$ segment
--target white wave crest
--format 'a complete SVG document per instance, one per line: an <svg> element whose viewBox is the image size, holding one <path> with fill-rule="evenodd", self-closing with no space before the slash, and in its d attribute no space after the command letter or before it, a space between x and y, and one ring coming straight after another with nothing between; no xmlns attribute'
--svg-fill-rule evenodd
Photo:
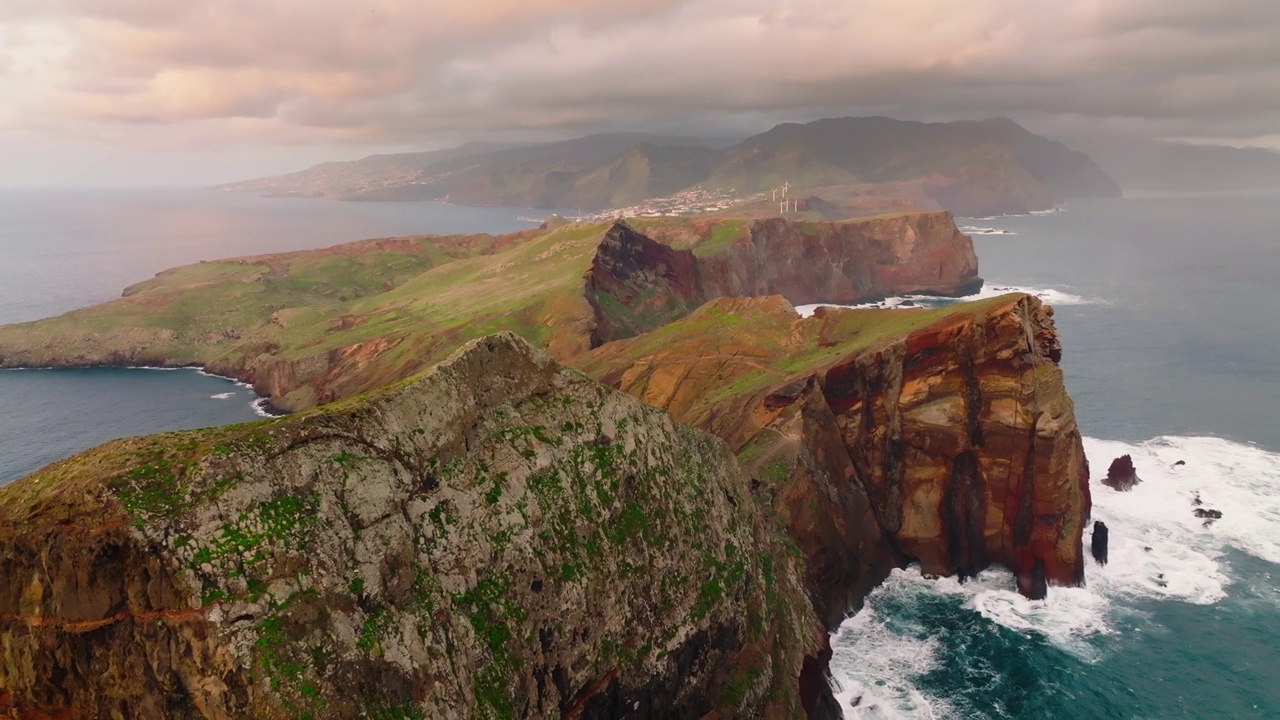
<svg viewBox="0 0 1280 720"><path fill-rule="evenodd" d="M211 399L216 399L221 400L228 399L232 397L237 393L233 392L226 392L215 394L210 396Z"/></svg>
<svg viewBox="0 0 1280 720"><path fill-rule="evenodd" d="M1106 304L1101 300L1082 297L1060 289L994 284L986 284L978 293L957 298L950 298L922 295L908 295L891 297L880 301L849 305L825 303L808 304L796 306L797 311L801 317L810 317L818 307L831 307L861 309L907 309L915 307L942 307L960 303L988 299L1011 293L1024 293L1037 297L1047 304L1053 306Z"/></svg>
<svg viewBox="0 0 1280 720"><path fill-rule="evenodd" d="M976 226L963 226L958 229L963 233L969 235L1018 235L1014 231L992 227Z"/></svg>
<svg viewBox="0 0 1280 720"><path fill-rule="evenodd" d="M996 567L963 584L953 578L927 579L916 568L896 572L870 596L865 609L844 622L832 639L832 669L837 695L847 718L940 718L956 716L946 701L925 695L914 682L937 666L939 641L927 628L905 626L899 617L884 617L877 607L884 596L909 603L929 597L953 597L956 603L998 625L1023 634L1034 633L1087 662L1098 660L1100 647L1089 638L1118 632L1111 622L1132 598L1212 605L1225 597L1233 581L1245 585L1245 592L1263 602L1280 596L1272 577L1230 578L1220 559L1230 547L1268 561L1280 563L1280 454L1216 437L1163 437L1136 444L1087 438L1083 440L1092 471L1093 517L1109 525L1109 563L1104 567L1087 558L1085 588L1052 587L1045 601L1029 601L1017 593L1010 573ZM1123 494L1100 484L1112 459L1129 453L1142 483ZM1222 517L1209 523L1194 513L1197 508L1221 511ZM1086 553L1091 538L1085 533Z"/></svg>

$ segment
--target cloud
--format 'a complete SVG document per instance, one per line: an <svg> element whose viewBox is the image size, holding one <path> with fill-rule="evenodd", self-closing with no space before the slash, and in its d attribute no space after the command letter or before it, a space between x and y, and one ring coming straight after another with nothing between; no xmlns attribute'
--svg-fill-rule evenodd
<svg viewBox="0 0 1280 720"><path fill-rule="evenodd" d="M1280 4L1250 0L1161 0L1028 2L1017 0L559 0L432 2L405 0L222 0L214 4L157 0L9 0L0 11L0 24L55 23L67 37L62 52L42 65L49 81L26 95L31 123L65 132L181 137L184 130L202 141L407 143L479 133L546 132L744 122L749 119L876 113L931 119L1008 115L1043 125L1074 123L1188 137L1248 138L1274 132L1280 104Z"/></svg>

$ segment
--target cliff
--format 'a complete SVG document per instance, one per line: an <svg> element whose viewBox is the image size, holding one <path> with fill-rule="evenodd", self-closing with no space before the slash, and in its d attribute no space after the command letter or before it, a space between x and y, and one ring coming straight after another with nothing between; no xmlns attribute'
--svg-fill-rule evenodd
<svg viewBox="0 0 1280 720"><path fill-rule="evenodd" d="M350 402L263 423L118 441L49 467L0 491L0 712L15 717L160 718L308 717L451 718L609 718L791 717L822 713L825 636L803 594L797 562L758 507L736 460L722 442L563 367L511 334L471 342L425 376Z"/></svg>
<svg viewBox="0 0 1280 720"><path fill-rule="evenodd" d="M561 226L501 236L424 237L368 241L319 250L208 262L170 270L130 288L117 300L43 321L0 328L0 367L74 367L104 365L197 366L247 382L282 409L300 410L372 390L422 371L470 339L508 329L546 348L556 359L571 361L597 343L641 333L685 315L710 298L783 292L796 301L855 302L903 292L962 293L980 286L971 239L957 231L949 214L909 214L841 223L796 223L780 219L759 221L707 218Z"/></svg>
<svg viewBox="0 0 1280 720"><path fill-rule="evenodd" d="M843 223L797 223L780 218L720 223L703 238L696 222L646 228L653 240L624 225L616 225L605 234L586 277L586 293L596 317L592 346L638 334L685 315L712 298L781 295L798 304L821 302L852 304L907 293L959 296L976 292L982 287L971 239L958 231L949 213L910 213L867 221ZM688 244L692 249L675 249Z"/></svg>
<svg viewBox="0 0 1280 720"><path fill-rule="evenodd" d="M1089 512L1088 472L1071 402L1064 391L1051 310L1030 296L1014 295L937 310L870 311L825 309L802 321L782 298L718 300L679 321L644 336L604 345L580 363L587 372L687 422L719 435L737 452L806 556L807 586L819 611L832 625L895 565L918 561L925 573L966 576L998 563L1013 571L1024 594L1038 595L1044 583L1074 585L1083 582L1082 525Z"/></svg>

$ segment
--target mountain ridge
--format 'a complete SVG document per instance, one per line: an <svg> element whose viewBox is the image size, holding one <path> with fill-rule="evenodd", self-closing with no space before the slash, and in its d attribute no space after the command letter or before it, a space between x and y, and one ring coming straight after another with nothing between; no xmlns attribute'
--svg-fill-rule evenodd
<svg viewBox="0 0 1280 720"><path fill-rule="evenodd" d="M1006 118L946 123L907 122L879 116L830 118L804 123L783 123L725 149L699 139L629 133L590 135L561 142L482 151L445 151L407 156L375 156L355 163L345 179L334 167L324 165L289 175L222 185L218 189L350 200L443 200L465 204L602 209L621 207L703 186L747 194L765 192L789 182L800 191L831 187L861 195L885 190L923 210L946 209L965 216L1046 209L1070 197L1118 196L1120 188L1085 155L1030 132ZM394 168L379 176L379 166Z"/></svg>

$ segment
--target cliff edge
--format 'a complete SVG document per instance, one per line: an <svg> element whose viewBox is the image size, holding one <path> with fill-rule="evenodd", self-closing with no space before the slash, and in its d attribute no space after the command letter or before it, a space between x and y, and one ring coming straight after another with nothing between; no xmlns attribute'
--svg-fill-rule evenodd
<svg viewBox="0 0 1280 720"><path fill-rule="evenodd" d="M19 717L415 717L700 718L717 712L726 717L795 717L830 697L818 673L826 638L802 594L798 565L757 507L737 462L720 441L571 371L509 333L471 342L427 375L355 401L262 423L118 441L58 463L0 490L0 709Z"/></svg>
<svg viewBox="0 0 1280 720"><path fill-rule="evenodd" d="M750 470L807 558L808 585L816 607L833 626L897 565L918 561L925 573L965 577L996 563L1012 570L1024 595L1042 597L1047 584L1076 585L1083 582L1082 526L1090 511L1088 471L1080 436L1058 364L1061 353L1050 309L1034 297L1017 294L938 310L848 310L825 308L803 320L783 298L718 299L685 319L642 337L610 344L593 351L581 365L603 381L722 437Z"/></svg>

